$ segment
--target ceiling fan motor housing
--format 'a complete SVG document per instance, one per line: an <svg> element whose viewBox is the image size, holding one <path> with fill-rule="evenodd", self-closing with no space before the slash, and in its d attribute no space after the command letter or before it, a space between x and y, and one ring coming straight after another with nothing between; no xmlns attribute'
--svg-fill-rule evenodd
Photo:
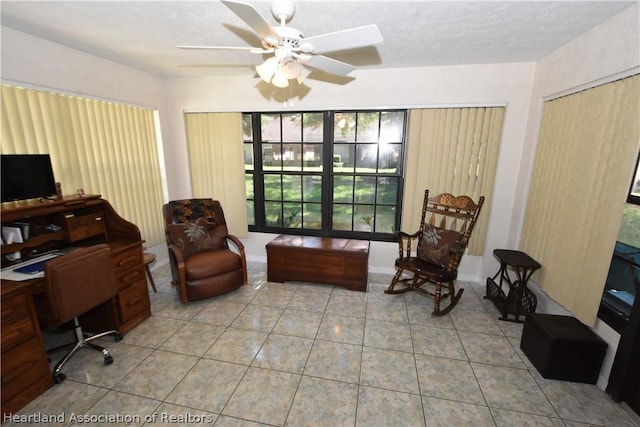
<svg viewBox="0 0 640 427"><path fill-rule="evenodd" d="M290 0L273 0L271 3L271 11L274 17L283 24L290 20L293 16L295 12L295 3Z"/></svg>

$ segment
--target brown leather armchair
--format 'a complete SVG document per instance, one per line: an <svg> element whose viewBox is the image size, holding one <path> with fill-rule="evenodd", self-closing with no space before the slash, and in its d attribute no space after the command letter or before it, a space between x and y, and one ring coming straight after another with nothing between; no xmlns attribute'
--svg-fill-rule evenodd
<svg viewBox="0 0 640 427"><path fill-rule="evenodd" d="M229 292L247 283L246 259L243 243L235 236L229 234L220 202L210 199L185 199L172 201L163 205L163 214L166 226L166 237L172 274L172 284L177 290L181 301L185 302L203 299ZM234 245L237 251L230 250L229 241Z"/></svg>

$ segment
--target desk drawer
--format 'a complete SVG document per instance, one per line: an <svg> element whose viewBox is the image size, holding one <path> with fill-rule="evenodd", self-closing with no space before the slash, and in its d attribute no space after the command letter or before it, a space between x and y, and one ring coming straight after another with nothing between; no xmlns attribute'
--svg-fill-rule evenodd
<svg viewBox="0 0 640 427"><path fill-rule="evenodd" d="M138 266L143 266L142 252L139 247L137 247L112 255L112 260L116 274L119 275L123 272L131 268Z"/></svg>
<svg viewBox="0 0 640 427"><path fill-rule="evenodd" d="M2 328L1 341L2 349L7 349L35 335L35 330L33 322L29 316L24 318L10 323L3 323Z"/></svg>
<svg viewBox="0 0 640 427"><path fill-rule="evenodd" d="M93 236L104 234L106 231L103 212L95 212L77 216L73 213L65 214L64 219L64 227L67 234L67 240L70 242L75 242Z"/></svg>
<svg viewBox="0 0 640 427"><path fill-rule="evenodd" d="M118 297L118 302L122 324L125 323L140 313L149 308L150 304L147 287L147 283L146 280L139 281L127 288L120 291Z"/></svg>
<svg viewBox="0 0 640 427"><path fill-rule="evenodd" d="M136 267L138 268L125 271L117 275L118 289L123 290L128 287L139 281L146 280L145 272L143 266Z"/></svg>
<svg viewBox="0 0 640 427"><path fill-rule="evenodd" d="M7 324L14 321L27 317L30 318L31 314L29 305L28 296L24 294L19 294L2 300L1 315L1 320L3 328L3 332Z"/></svg>
<svg viewBox="0 0 640 427"><path fill-rule="evenodd" d="M44 376L50 376L48 363L44 357L38 338L34 337L10 350L6 351L2 353L2 401L4 402L12 398L32 384L36 382Z"/></svg>

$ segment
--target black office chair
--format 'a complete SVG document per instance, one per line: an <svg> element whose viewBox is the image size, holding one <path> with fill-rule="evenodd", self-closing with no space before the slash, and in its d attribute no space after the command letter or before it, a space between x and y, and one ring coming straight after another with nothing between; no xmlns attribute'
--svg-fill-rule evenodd
<svg viewBox="0 0 640 427"><path fill-rule="evenodd" d="M62 347L73 346L56 365L53 374L54 383L58 384L65 380L65 375L60 371L64 364L81 348L89 348L101 352L104 358L104 364L108 365L114 362L109 350L90 342L104 336L111 335L119 342L123 337L116 329L89 336L85 333L80 325L78 317L92 309L115 297L118 291L117 282L113 268L109 247L105 243L78 250L47 262L45 266L46 291L44 297L37 300L38 312L41 323L58 326L73 321L75 336L75 342L65 346L57 347L48 351L49 353L58 350Z"/></svg>

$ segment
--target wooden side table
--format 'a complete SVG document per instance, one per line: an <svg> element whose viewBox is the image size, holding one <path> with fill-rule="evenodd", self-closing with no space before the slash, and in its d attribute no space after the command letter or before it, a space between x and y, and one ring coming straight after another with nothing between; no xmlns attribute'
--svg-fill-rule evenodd
<svg viewBox="0 0 640 427"><path fill-rule="evenodd" d="M513 250L499 249L495 249L494 254L500 262L500 270L492 277L487 278L485 299L491 299L502 315L499 320L512 321L523 323L527 313L534 313L537 305L537 299L534 293L527 288L528 281L533 273L537 270L541 268L541 264L536 261L524 252ZM516 280L512 280L509 274L509 270L515 271ZM504 282L508 285L508 292L506 296L503 287ZM513 314L515 318L510 320L509 314ZM495 282L499 275L499 282ZM521 313L524 317L520 320Z"/></svg>
<svg viewBox="0 0 640 427"><path fill-rule="evenodd" d="M156 292L157 292L153 277L149 266L152 263L156 260L156 255L154 254L145 252L143 255L143 262L144 260L146 274L151 285L155 293Z"/></svg>

